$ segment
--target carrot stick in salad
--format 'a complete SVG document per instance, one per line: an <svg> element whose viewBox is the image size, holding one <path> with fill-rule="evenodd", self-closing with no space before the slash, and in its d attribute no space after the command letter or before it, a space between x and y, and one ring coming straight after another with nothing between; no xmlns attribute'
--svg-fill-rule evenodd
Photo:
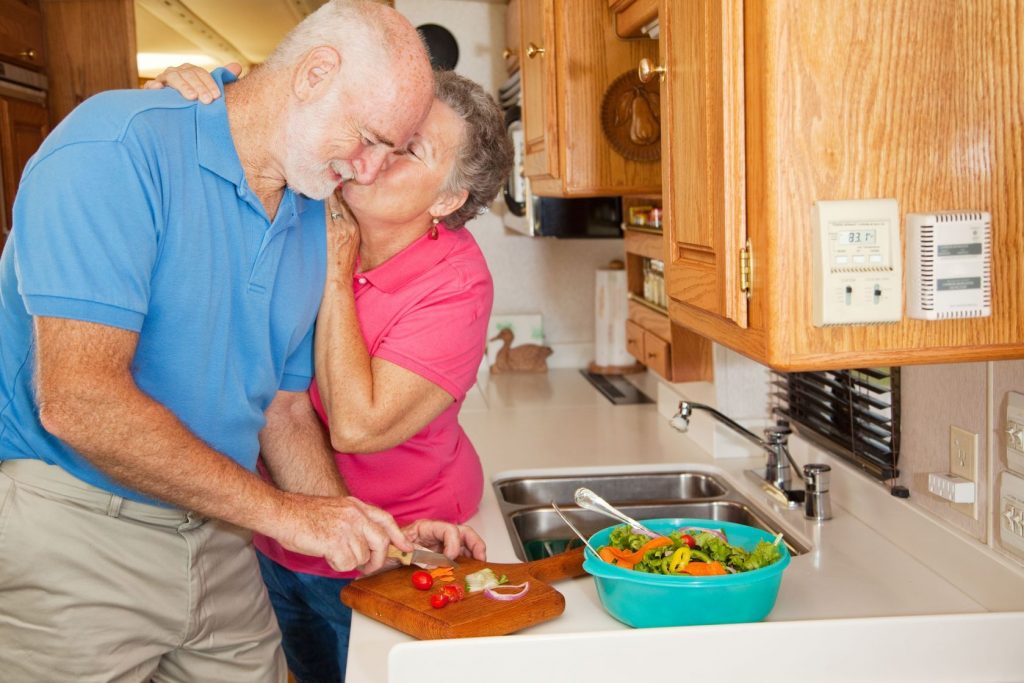
<svg viewBox="0 0 1024 683"><path fill-rule="evenodd" d="M644 560L644 556L649 550L673 544L670 538L664 537L659 537L649 541L635 551L630 551L617 548L613 546L604 546L598 550L599 557L606 561L628 569L632 569L634 565Z"/></svg>
<svg viewBox="0 0 1024 683"><path fill-rule="evenodd" d="M620 555L620 558L635 564L643 560L645 553L650 550L672 544L672 540L667 537L659 537L650 540L635 551L631 553Z"/></svg>
<svg viewBox="0 0 1024 683"><path fill-rule="evenodd" d="M717 561L707 562L690 562L683 572L695 576L705 576L724 575L728 573L722 564Z"/></svg>

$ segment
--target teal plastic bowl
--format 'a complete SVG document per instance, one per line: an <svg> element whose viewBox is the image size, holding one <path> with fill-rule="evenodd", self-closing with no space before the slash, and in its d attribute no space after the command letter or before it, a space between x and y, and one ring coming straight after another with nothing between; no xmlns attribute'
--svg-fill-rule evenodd
<svg viewBox="0 0 1024 683"><path fill-rule="evenodd" d="M639 628L736 623L761 621L770 613L775 604L783 572L792 560L784 544L779 544L782 558L772 565L753 571L710 577L670 576L640 572L607 563L586 549L583 569L594 577L599 598L606 611L616 619L630 626ZM653 531L664 533L687 527L715 528L723 530L731 544L751 550L759 540L774 541L774 535L756 528L736 523L703 519L677 518L640 520ZM608 527L590 536L589 543L596 549L608 545L609 533L621 524Z"/></svg>

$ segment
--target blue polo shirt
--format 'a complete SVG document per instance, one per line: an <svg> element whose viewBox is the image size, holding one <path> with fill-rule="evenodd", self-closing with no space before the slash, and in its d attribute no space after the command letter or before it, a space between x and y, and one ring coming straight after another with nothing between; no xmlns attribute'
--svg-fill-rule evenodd
<svg viewBox="0 0 1024 683"><path fill-rule="evenodd" d="M35 458L58 465L86 482L134 500L155 502L117 484L41 426L33 389L35 358L32 316L51 316L99 323L139 333L131 372L140 389L172 411L199 439L253 471L259 450L258 433L265 423L264 412L278 390L306 391L312 375L312 333L325 278L326 250L323 204L286 191L273 221L248 186L232 140L223 97L209 106L183 100L175 91L109 91L83 102L49 136L27 165L15 203L12 235L0 260L0 459ZM221 69L215 74L220 85L235 78ZM175 467L174 453L166 453L167 467Z"/></svg>

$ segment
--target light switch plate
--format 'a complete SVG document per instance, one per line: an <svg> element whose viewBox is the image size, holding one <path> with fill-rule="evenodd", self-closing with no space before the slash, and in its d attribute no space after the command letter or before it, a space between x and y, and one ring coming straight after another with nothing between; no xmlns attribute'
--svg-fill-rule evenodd
<svg viewBox="0 0 1024 683"><path fill-rule="evenodd" d="M998 518L999 538L1004 549L1020 558L1024 558L1024 478L1005 470L1000 476L1000 502L998 510Z"/></svg>
<svg viewBox="0 0 1024 683"><path fill-rule="evenodd" d="M977 482L978 451L978 434L963 429L952 425L950 429L949 452L949 472L971 482ZM977 495L972 503L952 503L951 506L956 510L975 519L978 519L977 504Z"/></svg>
<svg viewBox="0 0 1024 683"><path fill-rule="evenodd" d="M1007 463L1010 470L1024 476L1024 394L1016 392L1008 392L1007 397L1006 420L1005 426Z"/></svg>

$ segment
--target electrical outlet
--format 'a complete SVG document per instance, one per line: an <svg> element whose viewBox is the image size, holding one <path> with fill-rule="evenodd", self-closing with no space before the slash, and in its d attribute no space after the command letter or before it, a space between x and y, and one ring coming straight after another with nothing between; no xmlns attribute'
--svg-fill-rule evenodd
<svg viewBox="0 0 1024 683"><path fill-rule="evenodd" d="M950 473L969 481L977 483L978 452L978 434L954 426L950 426L949 453L949 469ZM977 504L977 495L972 503L951 503L952 507L958 511L975 519L978 519Z"/></svg>

